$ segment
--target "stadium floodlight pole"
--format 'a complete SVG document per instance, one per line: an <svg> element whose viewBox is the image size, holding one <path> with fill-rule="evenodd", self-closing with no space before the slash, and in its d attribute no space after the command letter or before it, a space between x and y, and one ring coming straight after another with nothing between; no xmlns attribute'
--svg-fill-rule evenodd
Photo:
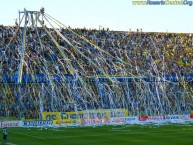
<svg viewBox="0 0 193 145"><path fill-rule="evenodd" d="M19 23L20 21L20 9L19 11Z"/></svg>
<svg viewBox="0 0 193 145"><path fill-rule="evenodd" d="M22 47L20 51L22 52L20 52L21 58L19 67L18 76L18 84L22 83L22 77L23 71L24 57L24 53L26 45L26 34L27 20L28 13L26 9L24 9L24 12L19 12L19 14L22 13L24 13L25 19L23 31L23 33L22 38L23 36L22 41Z"/></svg>
<svg viewBox="0 0 193 145"><path fill-rule="evenodd" d="M18 84L21 84L22 82L23 67L24 63L24 57L26 45L26 34L28 22L29 18L30 20L30 15L31 17L32 25L31 23L32 28L34 27L34 23L36 20L36 28L37 26L37 18L39 18L41 14L42 16L42 21L43 23L44 8L41 8L40 11L27 11L25 8L24 11L19 11L19 20L20 18L20 14L24 14L25 19L24 24L22 38L22 47L20 55L21 57L19 68L18 77ZM38 94L40 102L39 101L40 105L40 120L42 120L43 108L43 103L42 92L39 92ZM36 16L35 20L33 16L34 15ZM44 86L42 83L42 88L44 88Z"/></svg>
<svg viewBox="0 0 193 145"><path fill-rule="evenodd" d="M20 50L20 57L21 57L19 66L18 75L18 84L21 84L22 82L23 69L24 61L24 57L26 45L26 34L28 22L29 15L31 14L31 16L34 14L38 14L40 16L41 13L43 15L44 13L44 8L41 8L40 11L29 11L25 9L23 10L25 11L19 11L19 21L20 19L20 15L23 14L24 14L25 19L24 22L23 32L22 37L22 46ZM43 19L43 18L42 16L42 21Z"/></svg>

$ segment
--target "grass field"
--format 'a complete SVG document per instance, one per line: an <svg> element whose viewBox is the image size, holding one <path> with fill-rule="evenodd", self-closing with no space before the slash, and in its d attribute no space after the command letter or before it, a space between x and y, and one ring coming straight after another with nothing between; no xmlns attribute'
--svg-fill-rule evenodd
<svg viewBox="0 0 193 145"><path fill-rule="evenodd" d="M29 129L25 128L8 128L8 139L6 144L13 145L193 145L193 125L174 125L156 126L148 125L144 126L140 125L126 125L124 126L111 126L91 127L87 127L55 128L46 128L48 129L32 128ZM2 138L0 140L0 144L4 144Z"/></svg>

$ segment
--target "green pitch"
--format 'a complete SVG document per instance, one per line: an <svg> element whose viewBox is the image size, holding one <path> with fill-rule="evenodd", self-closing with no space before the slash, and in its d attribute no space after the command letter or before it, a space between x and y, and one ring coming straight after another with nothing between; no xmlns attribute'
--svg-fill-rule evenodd
<svg viewBox="0 0 193 145"><path fill-rule="evenodd" d="M15 145L193 145L193 125L178 125L156 126L148 125L144 126L140 125L126 125L124 126L108 126L94 127L78 127L64 128L66 127L60 128L46 128L48 129L33 128L29 129L25 128L8 128L8 133L9 131L7 143L3 143L2 137L0 140L0 144Z"/></svg>

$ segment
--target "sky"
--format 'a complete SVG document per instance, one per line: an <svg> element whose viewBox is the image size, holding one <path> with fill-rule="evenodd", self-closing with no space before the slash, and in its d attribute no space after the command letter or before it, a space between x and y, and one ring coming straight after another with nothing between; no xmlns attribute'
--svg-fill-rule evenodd
<svg viewBox="0 0 193 145"><path fill-rule="evenodd" d="M171 6L165 5L132 5L132 0L0 0L0 24L7 25L15 25L15 19L18 18L18 11L25 8L28 10L40 10L41 6L45 8L45 12L64 23L64 24L73 28L94 28L98 29L100 25L105 28L109 28L110 30L129 31L136 31L137 28L147 32L172 32L193 33L193 6L183 5L178 6L172 5Z"/></svg>

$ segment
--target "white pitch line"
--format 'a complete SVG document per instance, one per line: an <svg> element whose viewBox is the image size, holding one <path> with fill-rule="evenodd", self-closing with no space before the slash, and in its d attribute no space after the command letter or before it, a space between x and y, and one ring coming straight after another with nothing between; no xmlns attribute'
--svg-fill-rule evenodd
<svg viewBox="0 0 193 145"><path fill-rule="evenodd" d="M22 133L11 131L9 131L17 134L19 134L31 137L42 139L46 139L47 138L36 136L31 135L23 133Z"/></svg>

